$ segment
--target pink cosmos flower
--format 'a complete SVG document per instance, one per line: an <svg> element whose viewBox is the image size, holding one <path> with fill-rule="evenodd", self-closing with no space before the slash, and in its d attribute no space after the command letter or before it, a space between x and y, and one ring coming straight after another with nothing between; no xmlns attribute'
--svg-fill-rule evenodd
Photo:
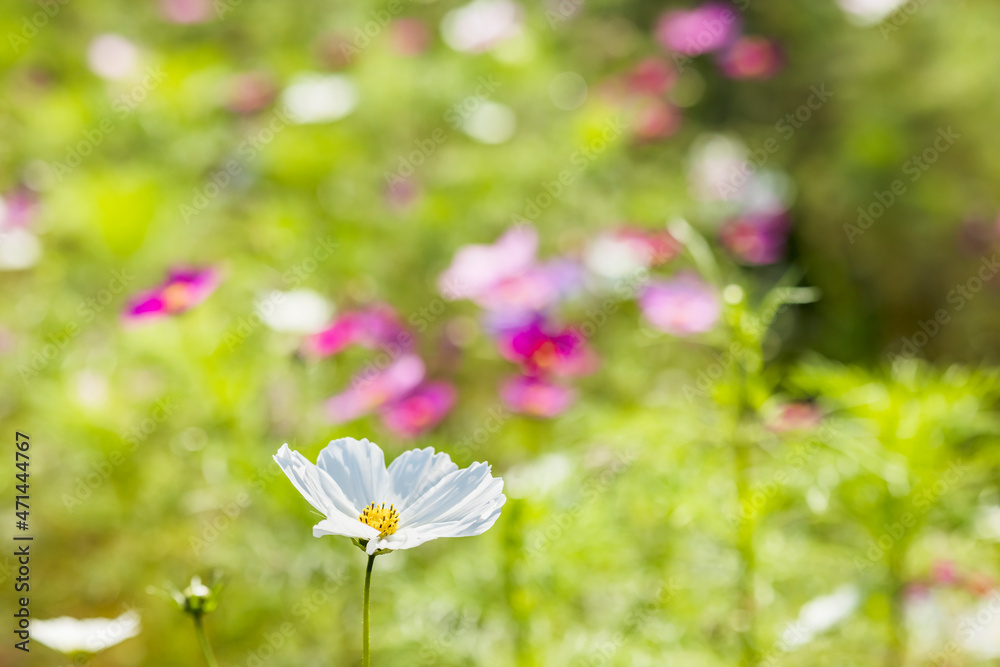
<svg viewBox="0 0 1000 667"><path fill-rule="evenodd" d="M645 58L626 74L625 78L628 92L636 95L653 96L659 96L669 91L677 81L677 69L670 63L662 58Z"/></svg>
<svg viewBox="0 0 1000 667"><path fill-rule="evenodd" d="M781 406L776 415L769 420L768 427L773 432L781 433L793 431L814 429L820 425L823 415L820 409L814 404L805 402L797 402Z"/></svg>
<svg viewBox="0 0 1000 667"><path fill-rule="evenodd" d="M229 81L228 98L226 104L227 108L234 113L247 114L253 113L267 107L277 96L278 88L270 74L262 71L252 71L234 75Z"/></svg>
<svg viewBox="0 0 1000 667"><path fill-rule="evenodd" d="M515 412L541 418L549 418L557 416L571 406L575 399L575 392L571 389L556 384L543 378L530 376L516 376L503 383L500 390L501 398L508 407Z"/></svg>
<svg viewBox="0 0 1000 667"><path fill-rule="evenodd" d="M720 233L720 241L735 257L745 264L754 265L764 265L773 264L783 259L790 227L789 220L785 213L769 215L749 215L732 220L723 227Z"/></svg>
<svg viewBox="0 0 1000 667"><path fill-rule="evenodd" d="M533 265L520 274L505 279L493 285L473 299L477 304L490 311L525 312L543 310L576 292L583 284L583 269L578 263L571 260L559 259L538 265Z"/></svg>
<svg viewBox="0 0 1000 667"><path fill-rule="evenodd" d="M393 22L390 28L391 41L394 49L399 55L410 57L417 56L425 52L431 43L431 34L430 30L425 22L416 18L401 18Z"/></svg>
<svg viewBox="0 0 1000 667"><path fill-rule="evenodd" d="M156 288L139 293L132 298L124 311L123 316L127 321L134 322L148 321L182 313L205 301L216 289L221 281L221 274L215 269L210 267L205 269L191 268L170 269L166 281Z"/></svg>
<svg viewBox="0 0 1000 667"><path fill-rule="evenodd" d="M212 0L160 0L160 11L164 18L171 22L181 24L191 24L205 22L212 16Z"/></svg>
<svg viewBox="0 0 1000 667"><path fill-rule="evenodd" d="M31 191L25 188L17 188L6 194L0 200L0 229L27 228L32 223L39 209L38 197Z"/></svg>
<svg viewBox="0 0 1000 667"><path fill-rule="evenodd" d="M420 385L406 395L381 407L379 413L383 424L397 435L408 438L415 438L432 429L451 411L456 399L456 391L449 382L428 382Z"/></svg>
<svg viewBox="0 0 1000 667"><path fill-rule="evenodd" d="M641 290L639 303L645 317L656 328L676 336L687 336L708 331L714 327L720 316L722 307L718 293L714 288L693 274L682 274L672 280L652 282Z"/></svg>
<svg viewBox="0 0 1000 667"><path fill-rule="evenodd" d="M394 310L389 305L377 304L361 310L343 313L327 328L306 338L303 345L306 354L317 357L324 357L336 354L350 346L357 345L372 349L388 346L394 353L409 351L413 346L413 337L399 320Z"/></svg>
<svg viewBox="0 0 1000 667"><path fill-rule="evenodd" d="M766 79L775 76L783 67L783 56L781 50L777 44L771 40L756 36L742 37L720 54L718 61L719 66L724 75L733 79Z"/></svg>
<svg viewBox="0 0 1000 667"><path fill-rule="evenodd" d="M339 424L359 418L386 404L402 398L421 384L425 375L425 366L421 359L414 355L403 355L382 371L371 371L355 376L348 388L328 399L326 403L327 416L332 423Z"/></svg>
<svg viewBox="0 0 1000 667"><path fill-rule="evenodd" d="M541 317L535 316L531 320L498 332L497 339L499 350L505 358L521 365L525 372L534 375L550 374L565 376L590 374L596 369L597 363L595 355L587 346L584 337L572 328L556 329L545 322Z"/></svg>
<svg viewBox="0 0 1000 667"><path fill-rule="evenodd" d="M534 265L538 244L537 232L529 225L512 227L493 245L469 245L462 248L455 254L451 265L439 278L438 285L441 292L447 299L475 299L507 280L515 278Z"/></svg>
<svg viewBox="0 0 1000 667"><path fill-rule="evenodd" d="M633 131L636 138L642 141L653 141L667 138L676 133L680 127L683 119L683 115L678 107L667 101L657 98L644 98L633 108Z"/></svg>
<svg viewBox="0 0 1000 667"><path fill-rule="evenodd" d="M733 42L738 36L741 30L741 21L736 9L727 3L719 2L709 2L689 10L670 10L660 17L655 28L655 36L659 43L666 48L683 55L692 56L721 50Z"/></svg>

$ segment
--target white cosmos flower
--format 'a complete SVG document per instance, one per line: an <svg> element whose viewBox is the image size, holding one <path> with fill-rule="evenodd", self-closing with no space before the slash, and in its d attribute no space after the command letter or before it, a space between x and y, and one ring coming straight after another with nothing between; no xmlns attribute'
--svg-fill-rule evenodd
<svg viewBox="0 0 1000 667"><path fill-rule="evenodd" d="M312 528L314 536L339 535L357 539L364 543L369 556L380 550L410 549L435 538L472 536L482 534L494 524L506 499L502 492L503 480L492 476L487 463L475 463L462 470L444 453L435 453L433 448L415 449L403 453L386 469L383 451L373 442L346 437L332 441L320 452L316 465L284 444L275 456L275 460L305 499L326 517Z"/></svg>
<svg viewBox="0 0 1000 667"><path fill-rule="evenodd" d="M30 629L32 638L53 649L68 655L80 653L95 654L139 634L141 626L139 613L134 611L128 611L114 619L101 618L85 619L66 617L44 620L31 620Z"/></svg>

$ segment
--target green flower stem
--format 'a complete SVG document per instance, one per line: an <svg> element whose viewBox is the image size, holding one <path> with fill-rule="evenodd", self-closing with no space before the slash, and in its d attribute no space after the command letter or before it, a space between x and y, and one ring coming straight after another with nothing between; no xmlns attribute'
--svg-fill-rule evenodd
<svg viewBox="0 0 1000 667"><path fill-rule="evenodd" d="M362 663L363 667L370 667L370 642L369 638L370 632L370 589L372 572L375 555L370 555L368 561L365 579L364 597L363 606L363 659Z"/></svg>
<svg viewBox="0 0 1000 667"><path fill-rule="evenodd" d="M205 658L208 667L219 667L210 644L205 633L201 614L194 614L194 620L195 628L198 641Z"/></svg>

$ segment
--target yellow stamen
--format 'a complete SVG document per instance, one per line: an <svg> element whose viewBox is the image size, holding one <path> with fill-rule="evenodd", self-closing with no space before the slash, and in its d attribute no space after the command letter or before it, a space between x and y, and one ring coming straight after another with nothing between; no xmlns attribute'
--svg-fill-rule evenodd
<svg viewBox="0 0 1000 667"><path fill-rule="evenodd" d="M358 518L361 522L381 532L379 538L384 538L395 533L398 529L399 519L398 511L391 505L387 508L384 503L377 506L373 502L366 507Z"/></svg>

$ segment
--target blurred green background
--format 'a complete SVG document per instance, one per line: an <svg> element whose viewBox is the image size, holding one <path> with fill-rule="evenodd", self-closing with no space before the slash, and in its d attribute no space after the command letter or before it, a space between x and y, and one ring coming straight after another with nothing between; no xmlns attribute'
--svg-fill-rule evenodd
<svg viewBox="0 0 1000 667"><path fill-rule="evenodd" d="M311 459L334 436L370 437L392 458L411 446L434 446L461 464L487 459L507 482L508 502L497 525L482 537L434 542L377 559L373 589L374 665L979 665L1000 658L1000 617L993 610L973 633L986 648L960 643L962 623L996 595L1000 533L997 439L998 281L955 297L997 249L999 4L985 0L912 2L867 25L832 0L739 3L744 30L779 42L785 67L767 80L732 80L703 55L682 66L669 98L683 119L675 134L650 140L613 84L648 56L676 64L653 37L658 16L678 3L591 0L520 5L520 31L477 53L447 45L441 25L462 4L448 1L354 2L15 0L0 7L0 191L37 198L28 241L0 275L0 412L12 455L15 430L31 434L32 611L36 618L114 616L133 606L143 613L143 633L96 657L95 666L202 664L189 619L146 589L221 569L228 583L206 624L221 665L359 665L363 555L345 539L311 537L315 515L270 459L284 441ZM468 302L441 302L436 281L460 246L491 242L525 216L538 228L542 257L577 253L590 237L624 222L651 230L683 217L719 252L718 288L739 284L746 299L729 299L721 326L697 340L654 334L628 299L589 340L603 361L597 373L578 382L577 404L553 420L538 420L504 411L495 386L509 371ZM444 422L413 444L369 418L333 427L322 414L322 401L343 388L374 354L361 348L317 362L296 354L301 337L269 328L253 317L261 294L298 288L314 290L342 310L388 302L411 327L426 320L417 348L432 372L455 382L459 401ZM699 148L711 135L742 143L751 152L778 138L765 166L787 175L792 228L786 261L765 267L738 266L715 241L728 209L693 195L691 172ZM192 311L142 327L127 327L120 315L131 294L153 287L176 265L217 265L225 277L217 291ZM357 96L349 114L312 123L285 121L294 83L329 74ZM531 202L615 121L626 127L536 216L524 214ZM781 310L767 333L749 324L780 281L819 288L818 301ZM850 610L797 643L793 623L814 621L803 605L842 590ZM791 401L808 401L823 419L789 431L771 427L775 415ZM499 137L457 124L488 100L511 131ZM818 88L833 93L789 138L777 126ZM950 128L958 137L915 182L903 170ZM0 649L2 664L60 665L66 658L37 644L25 662L7 640ZM901 178L906 192L857 235L858 217ZM402 186L391 188L386 177L431 137L435 145ZM908 360L892 360L941 308L949 317ZM587 100L572 104L553 82L569 71L586 81ZM12 599L13 558L0 558L5 600ZM15 496L13 469L0 482L8 507ZM718 356L734 340L746 345L736 362ZM897 537L894 526L909 512L914 521ZM500 427L479 437L499 409Z"/></svg>

